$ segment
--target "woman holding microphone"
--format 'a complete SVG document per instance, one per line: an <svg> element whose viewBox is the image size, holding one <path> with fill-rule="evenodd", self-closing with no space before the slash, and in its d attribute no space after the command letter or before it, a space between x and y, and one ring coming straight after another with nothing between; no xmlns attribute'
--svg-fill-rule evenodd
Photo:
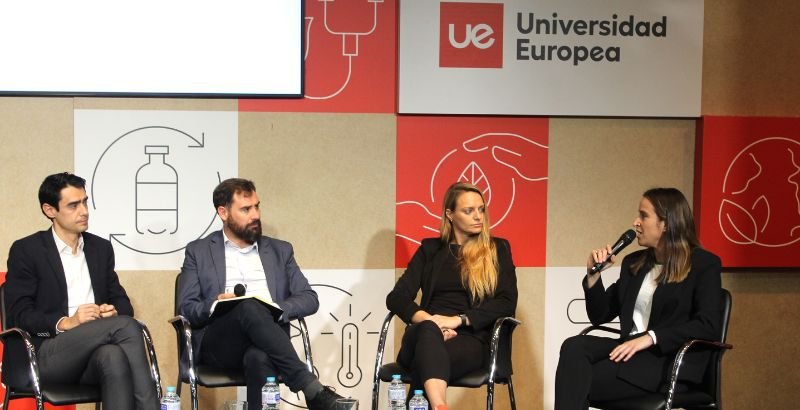
<svg viewBox="0 0 800 410"><path fill-rule="evenodd" d="M645 192L639 203L638 215L633 224L638 244L644 248L625 257L622 261L619 279L606 289L600 275L609 265L593 273L594 266L607 260L612 250L610 246L592 250L587 261L587 274L582 283L585 295L587 314L593 325L600 325L619 317L621 336L617 339L586 335L570 337L562 344L555 382L555 410L587 409L588 399L602 401L643 395L665 389L673 357L682 344L691 339L713 339L718 335L721 324L721 262L717 256L701 248L696 233L692 212L684 195L676 188L654 188ZM697 383L701 381L709 355L700 352L686 354L680 381ZM615 263L615 257L611 255L610 262Z"/></svg>

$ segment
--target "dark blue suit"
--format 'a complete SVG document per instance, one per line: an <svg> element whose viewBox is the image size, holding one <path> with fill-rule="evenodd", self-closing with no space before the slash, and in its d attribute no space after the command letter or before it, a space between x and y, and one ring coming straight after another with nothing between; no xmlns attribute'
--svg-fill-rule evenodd
<svg viewBox="0 0 800 410"><path fill-rule="evenodd" d="M205 238L194 241L187 246L178 289L178 312L188 319L194 329L195 352L199 352L199 361L222 367L244 368L247 378L248 403L258 406L260 402L260 390L266 376L276 376L280 374L292 391L298 391L316 379L299 359L289 339L288 324L290 320L310 315L316 312L319 306L317 295L312 289L295 261L291 243L263 236L259 240L258 249L271 298L285 311L279 323L275 320L267 308L255 301L244 301L222 317L209 320L210 307L220 293L225 293L226 271L224 239L221 231L216 231Z"/></svg>

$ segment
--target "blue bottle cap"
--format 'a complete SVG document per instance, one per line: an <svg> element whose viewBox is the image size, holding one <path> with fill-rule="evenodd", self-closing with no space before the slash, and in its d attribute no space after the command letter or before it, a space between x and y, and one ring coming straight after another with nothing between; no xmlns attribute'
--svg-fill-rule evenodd
<svg viewBox="0 0 800 410"><path fill-rule="evenodd" d="M269 382L274 383L276 379L272 376L268 376L267 378L266 376L266 381Z"/></svg>
<svg viewBox="0 0 800 410"><path fill-rule="evenodd" d="M175 392L176 388L173 386L168 386L167 388L167 392Z"/></svg>
<svg viewBox="0 0 800 410"><path fill-rule="evenodd" d="M401 375L397 374L393 374L392 377L392 379L396 379L397 380L401 379Z"/></svg>
<svg viewBox="0 0 800 410"><path fill-rule="evenodd" d="M423 395L423 390L414 390L414 394L417 395Z"/></svg>

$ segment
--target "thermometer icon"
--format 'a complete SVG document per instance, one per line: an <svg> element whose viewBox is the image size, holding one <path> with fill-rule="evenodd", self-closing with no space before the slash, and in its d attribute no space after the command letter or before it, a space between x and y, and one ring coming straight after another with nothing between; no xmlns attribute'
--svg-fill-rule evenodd
<svg viewBox="0 0 800 410"><path fill-rule="evenodd" d="M358 362L358 351L359 334L357 326L352 323L347 323L342 327L341 334L341 365L337 373L337 377L342 386L351 388L359 384L362 378L362 372Z"/></svg>

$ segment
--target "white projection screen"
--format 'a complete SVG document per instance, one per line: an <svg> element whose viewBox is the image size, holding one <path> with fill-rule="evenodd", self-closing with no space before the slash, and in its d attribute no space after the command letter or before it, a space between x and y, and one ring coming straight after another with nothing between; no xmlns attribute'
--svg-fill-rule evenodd
<svg viewBox="0 0 800 410"><path fill-rule="evenodd" d="M303 0L8 0L0 2L0 15L4 16L0 29L0 95L59 95L221 97L302 97L303 90Z"/></svg>

